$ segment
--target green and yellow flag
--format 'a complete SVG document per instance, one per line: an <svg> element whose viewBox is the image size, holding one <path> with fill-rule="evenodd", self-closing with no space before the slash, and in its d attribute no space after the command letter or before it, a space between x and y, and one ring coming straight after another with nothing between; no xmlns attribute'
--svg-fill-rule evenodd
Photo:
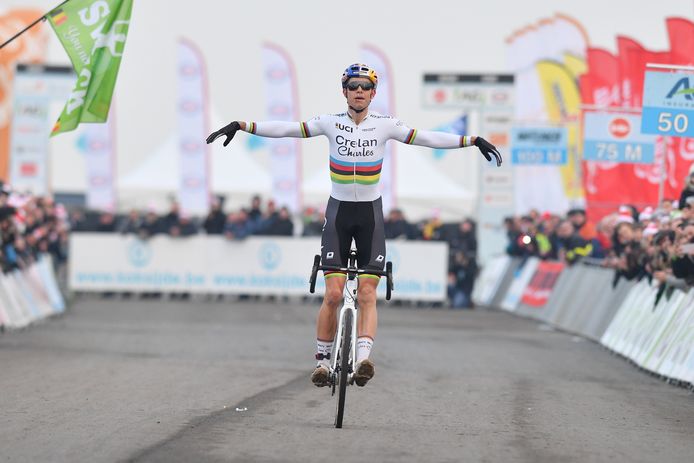
<svg viewBox="0 0 694 463"><path fill-rule="evenodd" d="M77 82L61 114L52 131L51 136L73 130L81 123L106 122L130 23L133 0L70 0L49 13L47 17L66 51L78 76Z"/></svg>

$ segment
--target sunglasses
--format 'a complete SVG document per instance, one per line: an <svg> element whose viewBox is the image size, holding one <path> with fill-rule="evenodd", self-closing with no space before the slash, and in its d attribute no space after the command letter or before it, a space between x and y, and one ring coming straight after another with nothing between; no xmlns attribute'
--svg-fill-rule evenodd
<svg viewBox="0 0 694 463"><path fill-rule="evenodd" d="M352 81L347 83L346 88L352 91L356 91L360 86L364 91L368 91L372 90L375 87L373 83L369 81L365 82L358 82Z"/></svg>

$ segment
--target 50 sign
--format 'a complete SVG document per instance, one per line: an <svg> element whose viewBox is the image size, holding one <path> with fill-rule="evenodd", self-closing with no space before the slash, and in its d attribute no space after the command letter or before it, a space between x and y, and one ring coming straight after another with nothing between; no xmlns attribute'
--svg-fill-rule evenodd
<svg viewBox="0 0 694 463"><path fill-rule="evenodd" d="M675 135L683 136L687 131L689 127L689 119L686 114L667 112L664 111L659 113L658 118L658 133L673 135L673 130Z"/></svg>
<svg viewBox="0 0 694 463"><path fill-rule="evenodd" d="M671 73L646 71L643 99L643 108L641 129L642 133L690 138L694 136L694 75L682 73Z"/></svg>

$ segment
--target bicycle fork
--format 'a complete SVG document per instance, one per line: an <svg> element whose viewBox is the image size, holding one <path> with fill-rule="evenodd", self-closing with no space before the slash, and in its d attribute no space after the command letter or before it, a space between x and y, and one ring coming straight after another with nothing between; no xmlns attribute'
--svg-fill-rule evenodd
<svg viewBox="0 0 694 463"><path fill-rule="evenodd" d="M352 313L351 322L352 326L351 333L350 357L349 366L351 371L349 373L349 383L354 372L354 366L356 362L357 338L357 311L355 303L356 295L356 280L347 280L345 287L345 293L344 302L338 315L338 324L335 338L333 344L333 352L331 366L333 379L337 378L337 373L339 366L338 357L343 340L344 326L347 311Z"/></svg>

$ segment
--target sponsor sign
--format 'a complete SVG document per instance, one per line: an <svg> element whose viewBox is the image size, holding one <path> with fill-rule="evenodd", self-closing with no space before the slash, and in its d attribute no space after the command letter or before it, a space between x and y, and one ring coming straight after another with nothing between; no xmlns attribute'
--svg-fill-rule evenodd
<svg viewBox="0 0 694 463"><path fill-rule="evenodd" d="M493 256L503 253L503 244L506 240L506 232L502 226L504 217L514 215L514 176L513 167L508 158L510 138L513 116L512 112L507 110L484 111L480 116L481 122L480 135L495 145L506 161L498 168L495 163L480 162L480 190L478 198L478 217L480 230L478 246L478 257L483 266Z"/></svg>
<svg viewBox="0 0 694 463"><path fill-rule="evenodd" d="M174 238L158 236L144 242L132 236L91 233L72 233L70 239L70 260L69 279L71 289L81 291L166 291L206 292L238 294L285 295L307 296L310 270L314 255L320 252L320 238L270 238L252 237L242 241L231 241L221 237L197 236L189 238ZM388 241L385 259L393 262L395 291L392 299L406 300L441 301L446 299L448 247L445 243L398 242ZM317 293L322 294L325 280L319 277L317 281ZM385 296L385 283L379 285L379 296Z"/></svg>
<svg viewBox="0 0 694 463"><path fill-rule="evenodd" d="M514 76L510 74L425 74L424 77L422 98L424 107L429 108L452 108L472 110L485 110L512 109L514 104Z"/></svg>
<svg viewBox="0 0 694 463"><path fill-rule="evenodd" d="M550 296L558 278L564 268L564 263L560 262L549 262L541 261L530 282L523 292L522 303L534 307L541 307L546 304Z"/></svg>
<svg viewBox="0 0 694 463"><path fill-rule="evenodd" d="M65 99L74 84L74 74L72 68L59 66L18 65L14 79L13 116L10 137L10 182L15 190L28 191L36 195L44 195L49 191L48 160L50 148L48 135L51 129L50 110L52 104Z"/></svg>
<svg viewBox="0 0 694 463"><path fill-rule="evenodd" d="M642 133L646 134L665 135L690 138L694 136L694 74L647 71L645 75L645 81L643 95L643 108L641 126Z"/></svg>
<svg viewBox="0 0 694 463"><path fill-rule="evenodd" d="M566 128L562 127L516 127L511 130L512 158L512 163L518 165L565 165L567 162L567 154L568 132Z"/></svg>
<svg viewBox="0 0 694 463"><path fill-rule="evenodd" d="M655 137L651 135L645 135L640 132L641 122L641 117L635 114L612 112L608 113L600 112L586 112L584 116L584 161L597 161L619 163L652 164L655 158Z"/></svg>

